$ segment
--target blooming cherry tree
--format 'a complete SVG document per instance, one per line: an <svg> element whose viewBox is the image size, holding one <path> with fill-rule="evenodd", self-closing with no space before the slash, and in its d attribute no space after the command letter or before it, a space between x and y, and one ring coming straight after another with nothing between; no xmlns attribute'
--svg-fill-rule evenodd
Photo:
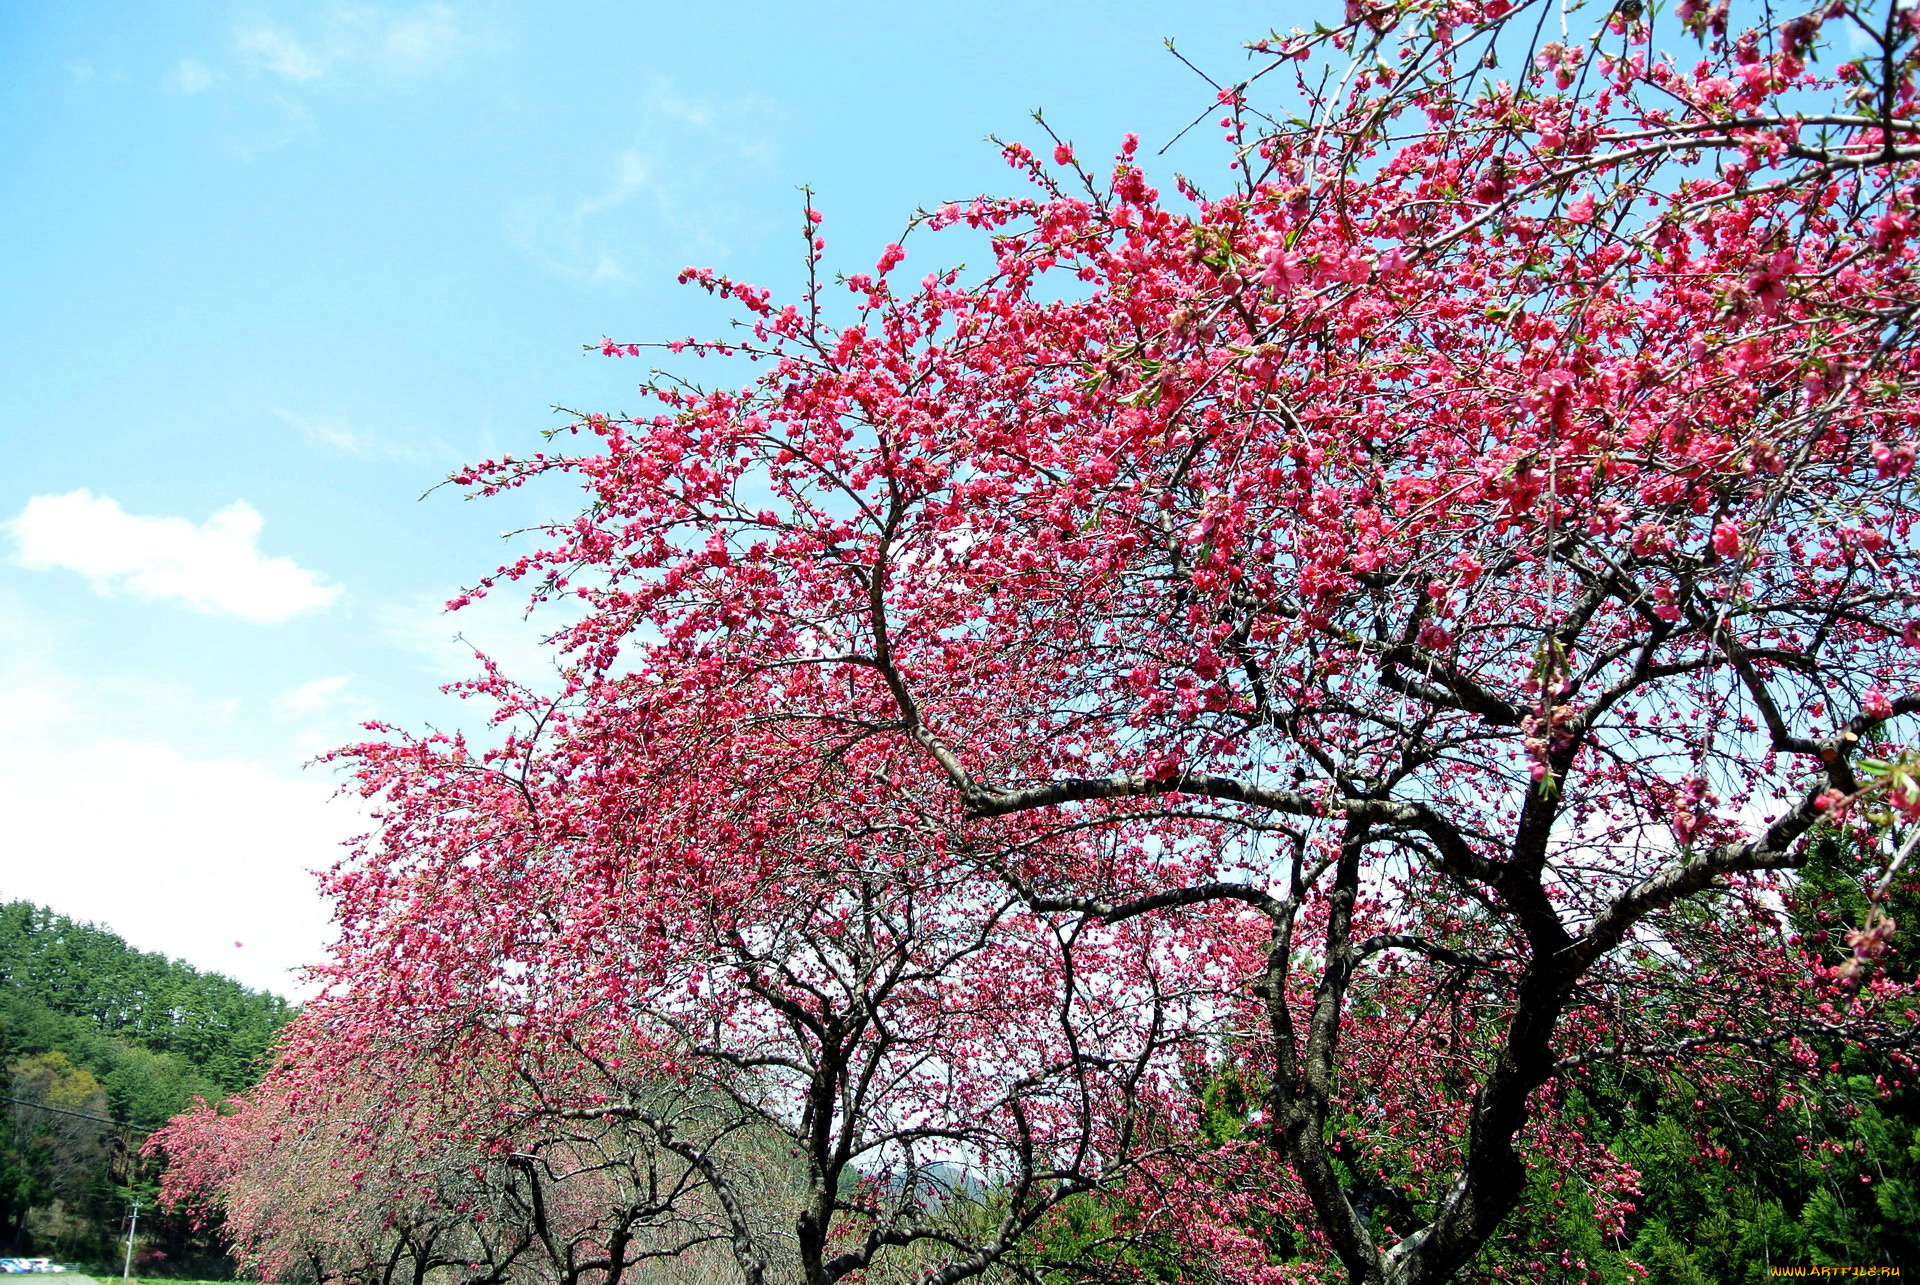
<svg viewBox="0 0 1920 1285"><path fill-rule="evenodd" d="M651 417L582 419L579 448L488 462L461 477L484 493L560 473L586 488L587 507L476 592L518 581L586 608L559 636L566 689L541 700L494 672L469 688L510 726L496 747L397 736L353 751L386 828L334 881L348 928L337 985L387 995L395 1029L440 1030L484 1000L528 1047L720 1083L803 1144L814 1203L795 1221L801 1275L824 1283L920 1242L929 1279L960 1280L1047 1236L1049 1210L1103 1188L1248 1280L1322 1269L1272 1267L1251 1228L1278 1214L1353 1283L1450 1281L1483 1251L1540 1165L1583 1176L1604 1219L1630 1209L1634 1177L1560 1112L1567 1084L1623 1058L1676 1060L1706 1074L1791 1076L1833 1038L1910 1051L1905 990L1873 966L1887 933L1862 925L1854 965L1829 972L1786 938L1779 908L1816 826L1854 827L1865 880L1891 873L1875 821L1920 821L1920 782L1902 739L1920 706L1916 550L1915 11L1843 0L1786 16L1687 2L1670 23L1633 1L1602 12L1496 0L1352 5L1339 27L1261 42L1253 78L1219 93L1231 188L1157 190L1129 138L1110 164L1007 146L1032 194L931 210L868 271L826 281L820 214L807 210L809 283L794 303L705 270L685 277L745 310L739 334L670 347L758 361L752 383L713 391L655 376ZM1242 1139L1204 1165L1185 1083L1228 1053L1260 1089ZM1009 1198L1001 1222L963 1234L915 1201L936 1141ZM991 269L906 275L945 235L989 242Z"/></svg>

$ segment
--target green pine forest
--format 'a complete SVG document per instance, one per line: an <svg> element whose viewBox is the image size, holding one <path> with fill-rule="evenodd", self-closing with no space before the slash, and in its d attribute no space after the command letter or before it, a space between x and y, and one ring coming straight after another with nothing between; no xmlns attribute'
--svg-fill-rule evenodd
<svg viewBox="0 0 1920 1285"><path fill-rule="evenodd" d="M114 933L22 901L0 904L0 1058L8 1072L7 1110L0 1113L0 1255L41 1256L119 1274L127 1211L135 1198L142 1204L136 1269L142 1274L226 1279L233 1271L214 1234L195 1232L185 1218L155 1208L159 1174L139 1153L148 1132L199 1098L217 1101L254 1083L291 1007L286 1000L171 959L134 949Z"/></svg>
<svg viewBox="0 0 1920 1285"><path fill-rule="evenodd" d="M243 1090L256 1079L291 1008L285 1000L128 945L113 933L23 902L0 905L0 1055L10 1072L9 1109L0 1115L0 1255L42 1255L118 1273L126 1210L135 1197L143 1206L136 1270L144 1277L231 1278L216 1231L196 1232L182 1217L154 1209L159 1175L138 1153L147 1131L193 1102ZM1472 1279L1703 1285L1766 1281L1772 1265L1881 1265L1920 1270L1920 1091L1879 1087L1891 1067L1874 1054L1836 1049L1823 1079L1797 1087L1812 1104L1795 1128L1812 1144L1804 1147L1749 1093L1632 1071L1586 1085L1579 1115L1640 1173L1641 1193L1622 1233L1603 1232L1573 1176L1540 1170L1528 1205L1470 1274ZM1209 1270L1135 1239L1123 1253L1107 1249L1127 1210L1097 1197L1080 1202L1047 1239L1059 1280L1205 1281ZM1865 913L1857 873L1828 842L1803 872L1794 918L1809 944L1839 956L1840 933ZM1227 1148L1255 1140L1250 1109L1259 1092L1226 1058L1197 1086L1210 1141ZM1374 1217L1385 1225L1404 1199L1392 1156L1353 1156L1347 1177L1354 1188L1375 1192ZM1900 924L1892 968L1910 970L1920 919L1920 888L1909 882L1888 905ZM1273 1262L1297 1262L1303 1246L1289 1227L1273 1227L1267 1237Z"/></svg>

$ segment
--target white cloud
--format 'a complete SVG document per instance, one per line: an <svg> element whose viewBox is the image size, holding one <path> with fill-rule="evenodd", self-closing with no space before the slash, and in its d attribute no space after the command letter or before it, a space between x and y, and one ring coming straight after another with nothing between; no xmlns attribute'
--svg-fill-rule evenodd
<svg viewBox="0 0 1920 1285"><path fill-rule="evenodd" d="M331 606L342 590L285 557L267 557L255 545L264 523L258 511L238 500L198 525L180 517L144 517L126 513L115 500L81 489L62 495L35 496L8 525L17 543L16 563L31 570L72 570L84 576L103 596L119 590L147 600L177 600L203 612L236 616L257 623L277 623Z"/></svg>
<svg viewBox="0 0 1920 1285"><path fill-rule="evenodd" d="M558 214L550 200L538 199L520 203L508 212L506 223L508 237L521 252L555 275L584 284L598 286L625 283L633 278L620 257L607 244L596 245L577 221Z"/></svg>
<svg viewBox="0 0 1920 1285"><path fill-rule="evenodd" d="M272 413L297 430L310 446L365 460L389 459L419 462L434 458L449 459L457 455L449 445L436 439L428 446L397 442L357 427L342 417L323 414L303 414L276 407Z"/></svg>
<svg viewBox="0 0 1920 1285"><path fill-rule="evenodd" d="M632 276L622 261L609 250L603 248L591 269L584 273L581 278L588 283L597 285L630 281Z"/></svg>
<svg viewBox="0 0 1920 1285"><path fill-rule="evenodd" d="M189 96L203 92L212 87L215 79L211 70L199 60L190 57L181 59L162 81L163 92L177 96Z"/></svg>
<svg viewBox="0 0 1920 1285"><path fill-rule="evenodd" d="M72 61L64 65L73 83L78 84L86 83L94 79L96 75L96 69L90 62L82 61Z"/></svg>
<svg viewBox="0 0 1920 1285"><path fill-rule="evenodd" d="M659 130L666 122L674 122L695 134L703 151L729 153L740 162L761 165L774 159L776 148L773 131L785 115L777 103L751 95L716 101L689 97L678 93L668 79L656 78L650 84L644 107L651 132Z"/></svg>
<svg viewBox="0 0 1920 1285"><path fill-rule="evenodd" d="M573 599L544 604L528 616L524 593L510 585L457 611L447 612L442 599L423 596L407 604L379 609L374 614L387 638L417 655L429 672L446 681L473 678L479 671L476 650L490 657L507 677L537 690L552 683L561 657L542 640L581 618L583 608Z"/></svg>
<svg viewBox="0 0 1920 1285"><path fill-rule="evenodd" d="M371 441L344 419L323 415L301 415L277 407L274 413L299 431L308 444L331 449L346 454L364 457L374 452Z"/></svg>
<svg viewBox="0 0 1920 1285"><path fill-rule="evenodd" d="M177 682L120 674L78 676L59 667L55 634L15 600L0 609L0 719L9 731L0 741L0 815L7 816L7 861L0 865L0 898L32 900L79 919L101 923L142 949L157 950L236 977L250 986L298 996L306 991L293 970L321 961L330 933L328 911L309 872L335 863L343 841L368 827L357 801L334 797L333 781L320 772L292 775L290 752L285 772L207 744L230 721L216 716L233 702L184 689Z"/></svg>
<svg viewBox="0 0 1920 1285"><path fill-rule="evenodd" d="M338 54L324 47L311 47L287 31L276 27L258 25L238 29L234 36L235 47L242 57L283 80L299 83L315 80L327 74Z"/></svg>
<svg viewBox="0 0 1920 1285"><path fill-rule="evenodd" d="M663 83L657 84L648 99L649 109L704 130L715 124L715 110L705 103L682 97L671 92Z"/></svg>
<svg viewBox="0 0 1920 1285"><path fill-rule="evenodd" d="M289 688L278 695L272 703L273 713L284 718L303 718L325 713L354 698L345 695L345 688L352 680L352 675L336 675L307 681Z"/></svg>
<svg viewBox="0 0 1920 1285"><path fill-rule="evenodd" d="M438 61L449 54L464 38L448 6L433 4L392 22L385 31L384 46L387 57L398 64L419 66Z"/></svg>
<svg viewBox="0 0 1920 1285"><path fill-rule="evenodd" d="M113 739L26 754L10 740L0 755L0 806L8 817L8 847L15 855L0 878L0 896L31 900L110 927L143 949L157 950L236 976L250 985L288 993L297 987L291 970L319 961L327 937L327 914L308 871L331 865L339 857L338 844L362 827L353 806L334 799L327 781L289 779L249 761L198 758L162 742Z"/></svg>
<svg viewBox="0 0 1920 1285"><path fill-rule="evenodd" d="M651 169L637 151L629 149L616 158L613 181L606 191L597 196L581 199L576 205L573 216L577 220L584 220L626 204L647 187Z"/></svg>
<svg viewBox="0 0 1920 1285"><path fill-rule="evenodd" d="M618 284L634 277L631 247L644 247L676 268L694 257L711 263L729 257L728 233L743 220L737 187L742 170L765 168L776 155L772 134L782 115L777 105L760 99L706 100L677 93L668 81L655 80L640 105L637 135L643 141L614 154L604 183L568 200L551 193L521 201L507 212L507 236L523 253L556 275L588 285ZM717 156L731 164L714 165Z"/></svg>
<svg viewBox="0 0 1920 1285"><path fill-rule="evenodd" d="M278 723L291 726L291 744L301 755L311 758L348 743L365 739L364 725L378 713L374 703L351 689L352 675L333 675L296 684L280 692L271 702L270 711Z"/></svg>
<svg viewBox="0 0 1920 1285"><path fill-rule="evenodd" d="M729 250L713 230L729 221L735 198L731 190L694 191L693 168L668 165L632 146L613 157L607 182L600 189L566 202L551 195L529 198L510 208L506 220L508 237L523 253L555 274L585 284L598 286L628 282L634 276L625 257L614 248L638 245L668 246L677 263L689 255L723 259ZM647 106L648 136L656 143L666 143L662 123L673 122L682 133L698 132L701 150L731 150L742 163L764 163L769 150L760 143L737 144L731 122L720 120L710 108L681 98L656 96Z"/></svg>
<svg viewBox="0 0 1920 1285"><path fill-rule="evenodd" d="M450 6L434 3L402 11L372 6L336 7L301 25L301 29L264 22L251 22L233 30L234 48L242 60L278 79L295 84L308 84L347 70L366 70L389 75L411 75L431 70L450 59L468 40Z"/></svg>
<svg viewBox="0 0 1920 1285"><path fill-rule="evenodd" d="M627 149L614 159L610 181L601 192L576 199L569 213L561 214L558 203L547 197L523 202L508 213L509 234L521 250L556 274L591 285L621 284L632 277L621 259L589 225L601 216L620 209L651 188L652 167L636 149ZM654 188L656 207L662 195Z"/></svg>
<svg viewBox="0 0 1920 1285"><path fill-rule="evenodd" d="M313 114L302 101L288 93L273 93L253 105L230 134L230 144L241 157L250 160L317 131Z"/></svg>

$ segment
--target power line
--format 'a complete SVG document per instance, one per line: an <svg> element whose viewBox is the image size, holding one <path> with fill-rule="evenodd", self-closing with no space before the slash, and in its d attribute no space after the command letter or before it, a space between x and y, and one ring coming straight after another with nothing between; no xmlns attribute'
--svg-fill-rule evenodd
<svg viewBox="0 0 1920 1285"><path fill-rule="evenodd" d="M151 1134L157 1129L140 1126L114 1118L46 1104L7 1095L3 1099L14 1104L111 1125L136 1132Z"/></svg>

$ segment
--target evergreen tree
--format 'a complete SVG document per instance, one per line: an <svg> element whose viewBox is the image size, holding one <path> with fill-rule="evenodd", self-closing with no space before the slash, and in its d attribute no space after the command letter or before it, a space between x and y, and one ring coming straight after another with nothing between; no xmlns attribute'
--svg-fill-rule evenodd
<svg viewBox="0 0 1920 1285"><path fill-rule="evenodd" d="M84 1263L114 1261L127 1207L134 1198L153 1210L159 1176L137 1154L146 1134L200 1099L217 1102L252 1085L292 1008L286 1000L154 953L137 951L112 932L25 902L0 903L0 1068L7 1072L9 1109L0 1113L0 1253L36 1253ZM157 1212L142 1215L142 1244L155 1263L204 1277L230 1274L231 1264L206 1235L194 1232L185 1219Z"/></svg>

